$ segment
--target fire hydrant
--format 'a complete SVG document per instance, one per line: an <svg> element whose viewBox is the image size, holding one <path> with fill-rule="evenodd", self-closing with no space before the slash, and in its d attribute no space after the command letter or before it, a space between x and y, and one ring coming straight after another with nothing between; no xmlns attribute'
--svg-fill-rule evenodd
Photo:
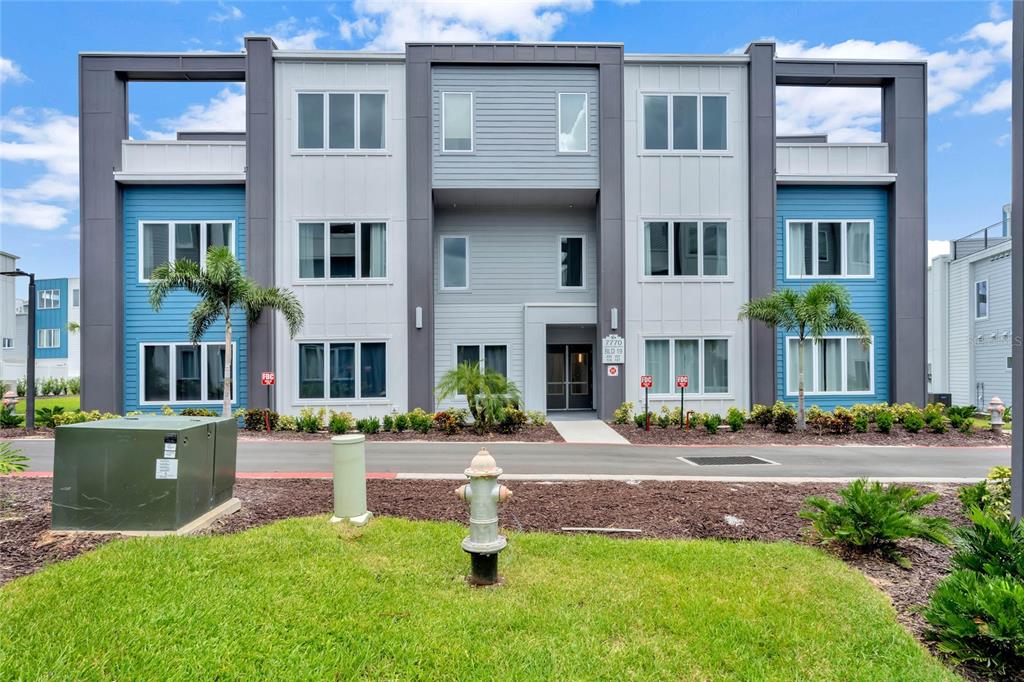
<svg viewBox="0 0 1024 682"><path fill-rule="evenodd" d="M997 434L1002 434L1004 424L1003 417L1005 410L1004 402L997 396L993 396L989 404L988 409L990 413L990 426L992 431Z"/></svg>
<svg viewBox="0 0 1024 682"><path fill-rule="evenodd" d="M457 497L470 503L470 535L462 541L461 546L471 557L471 571L470 582L475 585L490 585L498 582L498 554L507 544L506 538L498 533L498 503L507 501L512 495L510 490L496 481L502 472L487 449L481 449L464 472L470 482L455 490Z"/></svg>

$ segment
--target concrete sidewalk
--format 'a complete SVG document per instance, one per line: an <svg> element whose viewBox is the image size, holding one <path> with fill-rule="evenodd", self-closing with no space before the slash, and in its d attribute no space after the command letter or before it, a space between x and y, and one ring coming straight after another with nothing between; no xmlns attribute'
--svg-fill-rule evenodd
<svg viewBox="0 0 1024 682"><path fill-rule="evenodd" d="M576 420L551 420L551 423L566 442L572 444L594 444L629 445L628 441L615 431L606 423L598 419Z"/></svg>

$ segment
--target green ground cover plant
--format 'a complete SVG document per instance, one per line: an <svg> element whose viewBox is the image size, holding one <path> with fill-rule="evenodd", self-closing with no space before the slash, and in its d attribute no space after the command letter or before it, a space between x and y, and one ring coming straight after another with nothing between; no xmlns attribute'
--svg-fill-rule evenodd
<svg viewBox="0 0 1024 682"><path fill-rule="evenodd" d="M939 681L956 679L898 624L891 604L865 577L823 552L790 543L698 541L632 541L513 532L501 560L502 586L473 589L464 580L469 561L458 545L467 532L461 525L379 518L362 530L330 525L324 517L288 520L235 535L117 540L72 561L57 564L0 588L0 679L487 679L864 680Z"/></svg>

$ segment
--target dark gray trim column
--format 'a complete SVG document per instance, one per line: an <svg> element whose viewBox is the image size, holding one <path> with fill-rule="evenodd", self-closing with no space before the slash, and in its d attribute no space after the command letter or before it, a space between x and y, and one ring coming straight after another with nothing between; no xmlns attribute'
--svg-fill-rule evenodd
<svg viewBox="0 0 1024 682"><path fill-rule="evenodd" d="M79 67L80 224L81 385L81 405L83 409L120 413L123 409L123 246L121 189L113 180L113 171L121 166L121 141L127 138L127 84L105 59L80 55Z"/></svg>
<svg viewBox="0 0 1024 682"><path fill-rule="evenodd" d="M748 78L749 117L748 121L749 137L748 181L749 203L749 294L751 299L762 297L771 293L775 286L776 175L775 170L776 138L775 44L770 42L751 43L747 50L750 60ZM750 322L750 381L751 403L770 405L776 401L776 331L762 324Z"/></svg>
<svg viewBox="0 0 1024 682"><path fill-rule="evenodd" d="M275 129L274 111L275 97L273 51L276 46L270 37L247 37L245 41L246 61L246 195L247 265L248 275L262 286L274 286L275 232ZM262 372L275 370L274 319L276 313L266 312L256 324L249 327L248 346L248 365L249 405L253 407L269 407L265 390L255 390L260 385Z"/></svg>
<svg viewBox="0 0 1024 682"><path fill-rule="evenodd" d="M1012 89L1012 185L1011 234L1012 308L1013 312L1012 327L1012 398L1018 425L1012 432L1011 469L1011 493L1013 514L1019 519L1024 517L1024 421L1021 416L1024 399L1024 288L1024 1L1015 0L1013 4L1012 61L1013 82Z"/></svg>

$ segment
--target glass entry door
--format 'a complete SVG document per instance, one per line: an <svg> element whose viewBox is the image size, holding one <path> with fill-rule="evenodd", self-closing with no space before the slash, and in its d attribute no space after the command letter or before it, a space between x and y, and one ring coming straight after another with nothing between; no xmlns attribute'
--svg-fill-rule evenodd
<svg viewBox="0 0 1024 682"><path fill-rule="evenodd" d="M593 349L591 344L553 344L547 346L547 410L593 410L593 382L592 359Z"/></svg>

